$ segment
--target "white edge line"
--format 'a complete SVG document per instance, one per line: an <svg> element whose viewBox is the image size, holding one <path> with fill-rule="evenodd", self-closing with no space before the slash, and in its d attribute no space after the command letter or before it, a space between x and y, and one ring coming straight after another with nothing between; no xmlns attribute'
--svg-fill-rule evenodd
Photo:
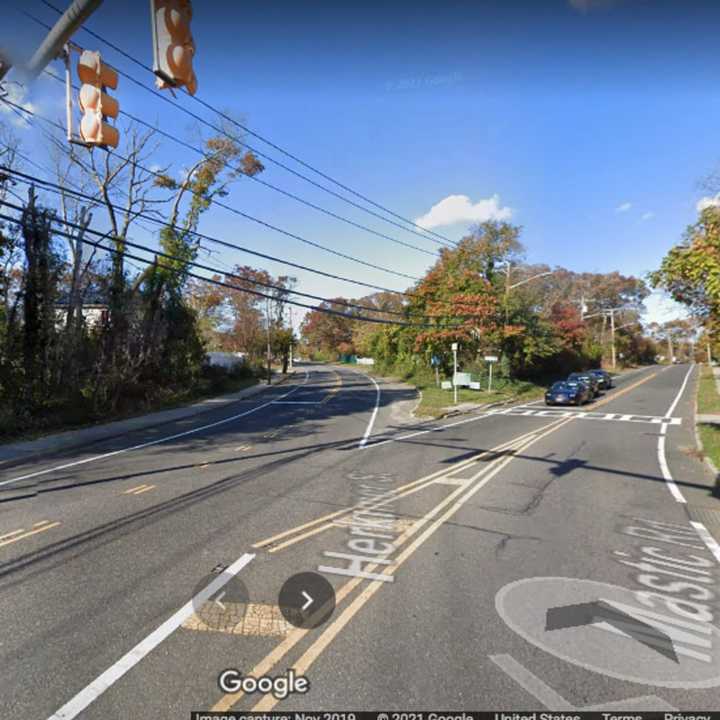
<svg viewBox="0 0 720 720"><path fill-rule="evenodd" d="M221 420L186 431L125 448L57 466L6 480L0 482L0 487L9 484L30 479L54 472L63 470L137 450L145 448L183 437L239 419L272 405L276 401L269 401L242 413L225 418ZM304 381L288 392L280 396L280 399L287 397L298 390L306 384L309 374L307 369Z"/></svg>
<svg viewBox="0 0 720 720"><path fill-rule="evenodd" d="M690 376L694 368L694 363L689 368L687 372L680 388L665 416L665 420L662 424L658 438L657 455L661 471L670 492L678 503L686 504L687 501L675 482L670 471L667 461L666 454L666 435L668 426L672 420L672 414L676 407L687 385Z"/></svg>
<svg viewBox="0 0 720 720"><path fill-rule="evenodd" d="M375 386L376 392L376 400L374 409L364 434L358 444L358 448L364 448L370 436L378 413L381 393L380 386L370 374L366 376L370 378Z"/></svg>
<svg viewBox="0 0 720 720"><path fill-rule="evenodd" d="M679 391L670 407L667 412L665 417L670 418L678 403L684 391L690 377L690 376L694 369L695 365L691 364L686 374L683 382Z"/></svg>
<svg viewBox="0 0 720 720"><path fill-rule="evenodd" d="M720 545L718 543L707 529L703 523L696 521L690 521L690 523L694 528L715 558L720 564Z"/></svg>
<svg viewBox="0 0 720 720"><path fill-rule="evenodd" d="M359 447L366 449L378 447L389 443L402 441L425 434L432 432L437 432L463 424L476 421L494 415L511 415L513 410L521 409L534 405L542 404L544 401L541 399L535 401L513 405L507 407L492 409L486 412L462 420L417 431L404 435L396 436L366 445L367 439L359 444ZM647 370L647 367L641 367L624 374L623 378L642 370ZM671 424L680 424L674 422Z"/></svg>
<svg viewBox="0 0 720 720"><path fill-rule="evenodd" d="M687 501L676 484L669 469L666 458L665 449L666 441L667 423L663 423L660 429L660 434L658 438L657 457L663 477L672 495L677 502L685 504Z"/></svg>
<svg viewBox="0 0 720 720"><path fill-rule="evenodd" d="M76 717L126 673L176 630L185 620L193 614L195 606L204 602L254 559L256 555L245 553L213 581L160 626L82 690L52 715L48 720L71 720Z"/></svg>

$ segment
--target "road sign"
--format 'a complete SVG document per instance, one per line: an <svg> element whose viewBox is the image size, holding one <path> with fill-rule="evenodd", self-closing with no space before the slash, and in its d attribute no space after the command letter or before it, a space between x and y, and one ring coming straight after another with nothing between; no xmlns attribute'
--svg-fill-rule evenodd
<svg viewBox="0 0 720 720"><path fill-rule="evenodd" d="M433 355L431 358L431 365L434 367L439 366L441 361L439 357L437 355Z"/></svg>
<svg viewBox="0 0 720 720"><path fill-rule="evenodd" d="M483 357L486 362L493 363L498 361L498 357L493 355L488 355Z"/></svg>
<svg viewBox="0 0 720 720"><path fill-rule="evenodd" d="M458 349L458 344L459 343L455 342L451 344L451 347L452 351L456 352Z"/></svg>

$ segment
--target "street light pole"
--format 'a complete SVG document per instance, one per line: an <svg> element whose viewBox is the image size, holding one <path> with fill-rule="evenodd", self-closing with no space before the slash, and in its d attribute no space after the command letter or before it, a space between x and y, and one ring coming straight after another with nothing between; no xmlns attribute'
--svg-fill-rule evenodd
<svg viewBox="0 0 720 720"><path fill-rule="evenodd" d="M509 321L509 311L508 302L510 289L511 290L538 278L554 274L555 271L545 271L532 276L516 283L510 284L510 275L512 267L511 263L507 262L505 269L506 278L505 281L504 301L505 311L505 324L507 325Z"/></svg>

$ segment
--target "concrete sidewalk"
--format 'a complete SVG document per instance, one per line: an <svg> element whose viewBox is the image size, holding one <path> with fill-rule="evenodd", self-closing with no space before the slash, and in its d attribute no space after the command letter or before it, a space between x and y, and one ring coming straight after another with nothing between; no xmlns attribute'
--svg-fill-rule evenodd
<svg viewBox="0 0 720 720"><path fill-rule="evenodd" d="M22 462L38 454L73 450L128 433L196 416L209 411L221 408L234 402L254 396L275 385L283 383L292 377L296 371L292 370L286 375L274 376L270 387L264 381L234 393L208 398L188 405L130 418L45 436L34 440L16 442L0 445L0 471Z"/></svg>

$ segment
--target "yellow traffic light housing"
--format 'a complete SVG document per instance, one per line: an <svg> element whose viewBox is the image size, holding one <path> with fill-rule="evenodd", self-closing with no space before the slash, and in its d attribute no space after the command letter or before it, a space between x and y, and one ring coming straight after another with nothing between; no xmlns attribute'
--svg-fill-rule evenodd
<svg viewBox="0 0 720 720"><path fill-rule="evenodd" d="M160 89L184 86L190 95L194 95L197 89L197 80L193 68L193 60L195 52L195 46L190 28L192 16L192 8L190 0L151 0L154 61L153 70L157 77L156 84Z"/></svg>
<svg viewBox="0 0 720 720"><path fill-rule="evenodd" d="M82 115L79 130L80 141L73 138L71 88L69 66L69 47L66 51L66 72L68 108L68 140L92 147L117 147L119 142L119 130L106 122L109 118L116 119L119 113L119 101L107 94L106 89L116 90L118 83L118 74L114 69L103 63L99 52L78 49L80 53L77 65L77 71L81 84L78 95L78 102Z"/></svg>

